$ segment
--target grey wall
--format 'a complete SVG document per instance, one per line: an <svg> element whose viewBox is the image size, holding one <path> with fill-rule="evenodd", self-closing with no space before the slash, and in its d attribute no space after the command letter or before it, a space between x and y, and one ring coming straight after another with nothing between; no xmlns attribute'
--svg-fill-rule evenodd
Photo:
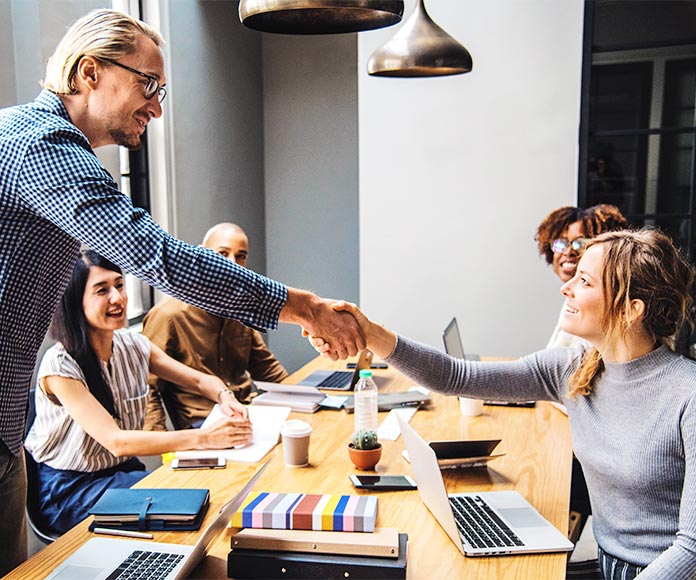
<svg viewBox="0 0 696 580"><path fill-rule="evenodd" d="M190 243L198 243L207 227L220 220L237 221L250 236L250 268L294 286L310 289L322 295L358 300L358 201L356 35L318 38L263 35L240 25L236 2L169 2L169 25L170 93L165 104L172 109L175 216L172 232ZM296 327L283 325L279 331L269 333L268 343L283 364L292 371L316 356Z"/></svg>
<svg viewBox="0 0 696 580"><path fill-rule="evenodd" d="M263 38L264 124L268 274L293 286L310 289L322 296L358 301L359 279L358 240L358 183L357 38L355 34L309 37L265 34ZM317 355L300 335L297 326L284 326L269 338L272 349L290 369L295 369Z"/></svg>
<svg viewBox="0 0 696 580"><path fill-rule="evenodd" d="M0 107L8 106L33 100L41 89L39 82L43 79L47 60L71 23L92 9L111 6L110 0L62 0L58 3L54 0L0 0Z"/></svg>
<svg viewBox="0 0 696 580"><path fill-rule="evenodd" d="M249 237L251 250L249 267L263 273L266 267L263 166L263 116L261 70L261 45L259 35L246 29L239 23L235 3L210 1L198 2L176 2L169 3L167 50L170 63L169 94L164 106L172 108L173 164L175 190L173 194L174 214L173 233L187 242L198 244L209 227L221 221L234 221L244 228Z"/></svg>

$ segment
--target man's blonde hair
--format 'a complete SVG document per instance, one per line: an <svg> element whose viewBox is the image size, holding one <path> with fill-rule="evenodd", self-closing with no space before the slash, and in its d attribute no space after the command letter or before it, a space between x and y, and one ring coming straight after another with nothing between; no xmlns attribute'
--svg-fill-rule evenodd
<svg viewBox="0 0 696 580"><path fill-rule="evenodd" d="M158 46L163 46L164 40L160 33L150 26L122 12L104 9L93 11L76 21L68 30L49 59L47 65L45 78L42 84L44 88L57 94L72 95L77 93L77 86L75 80L78 64L83 56L91 56L99 59L116 60L134 51L138 40L143 36L149 38Z"/></svg>

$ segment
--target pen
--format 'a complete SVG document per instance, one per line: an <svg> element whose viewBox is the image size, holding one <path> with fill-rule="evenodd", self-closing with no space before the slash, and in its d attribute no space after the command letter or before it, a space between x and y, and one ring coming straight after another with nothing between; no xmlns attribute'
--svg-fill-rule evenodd
<svg viewBox="0 0 696 580"><path fill-rule="evenodd" d="M127 537L147 539L153 539L153 534L141 532L125 530L105 528L95 527L93 531L98 534L110 535Z"/></svg>

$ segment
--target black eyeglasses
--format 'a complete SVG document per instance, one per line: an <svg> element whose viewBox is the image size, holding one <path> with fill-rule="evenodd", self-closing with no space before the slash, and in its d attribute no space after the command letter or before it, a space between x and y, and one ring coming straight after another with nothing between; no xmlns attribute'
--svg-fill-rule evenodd
<svg viewBox="0 0 696 580"><path fill-rule="evenodd" d="M566 249L570 247L574 251L578 252L584 248L590 240L586 238L577 238L571 241L564 238L560 238L553 241L551 245L551 248L554 253L560 254L566 251Z"/></svg>
<svg viewBox="0 0 696 580"><path fill-rule="evenodd" d="M160 86L157 78L122 64L114 60L106 59L99 59L101 60L117 66L130 72L140 76L146 79L147 83L145 86L145 98L150 99L157 95L159 103L162 103L166 95L166 89Z"/></svg>

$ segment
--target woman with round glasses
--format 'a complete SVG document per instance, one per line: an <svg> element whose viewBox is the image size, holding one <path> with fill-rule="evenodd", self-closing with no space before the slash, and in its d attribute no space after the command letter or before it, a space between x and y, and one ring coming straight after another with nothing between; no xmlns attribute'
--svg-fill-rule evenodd
<svg viewBox="0 0 696 580"><path fill-rule="evenodd" d="M581 253L588 241L601 233L628 228L628 221L615 206L607 204L599 204L586 209L569 206L559 208L551 212L539 225L535 237L539 252L564 284L574 276ZM562 346L567 347L582 343L582 339L564 332L560 326L560 317L546 348Z"/></svg>

